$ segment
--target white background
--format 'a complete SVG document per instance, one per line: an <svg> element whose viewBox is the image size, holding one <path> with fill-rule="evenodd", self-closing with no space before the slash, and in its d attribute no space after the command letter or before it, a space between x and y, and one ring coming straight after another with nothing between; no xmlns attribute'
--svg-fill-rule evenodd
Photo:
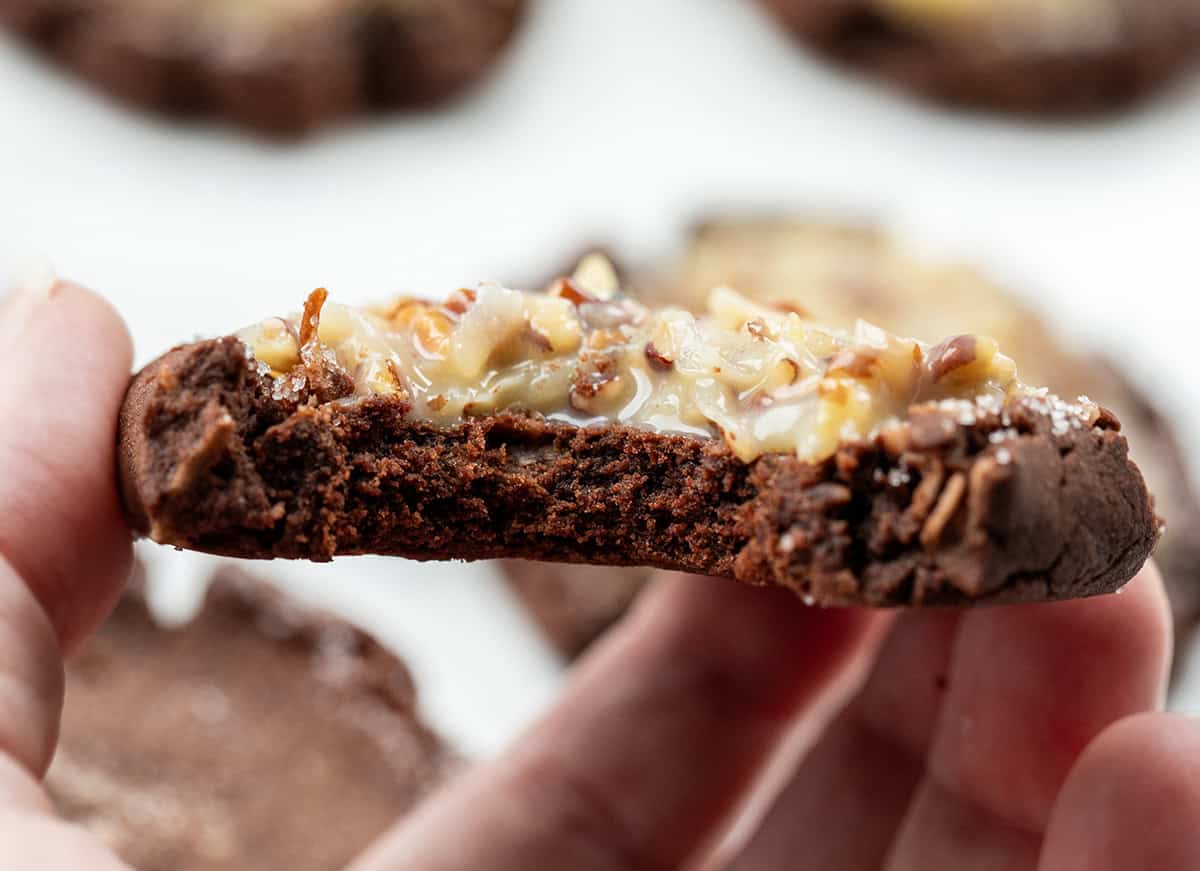
<svg viewBox="0 0 1200 871"><path fill-rule="evenodd" d="M293 310L312 286L327 285L336 298L359 302L401 291L437 291L487 278L517 282L542 275L582 245L600 240L642 259L669 254L689 220L716 207L771 208L877 219L939 256L972 260L1035 300L1072 339L1108 348L1177 418L1185 441L1200 445L1197 345L1200 328L1200 81L1186 82L1144 112L1101 123L1039 126L947 113L905 100L814 61L790 43L752 3L732 0L657 0L653 3L541 0L498 76L449 111L364 124L299 146L268 145L226 130L170 126L124 112L50 70L10 43L0 43L0 271L14 275L39 257L109 296L130 322L140 362L192 335L221 333L270 313ZM410 658L432 720L470 753L492 753L549 701L559 680L558 667L487 566L432 565L369 559L271 569L376 630ZM159 571L194 576L204 568L187 555L156 551Z"/></svg>

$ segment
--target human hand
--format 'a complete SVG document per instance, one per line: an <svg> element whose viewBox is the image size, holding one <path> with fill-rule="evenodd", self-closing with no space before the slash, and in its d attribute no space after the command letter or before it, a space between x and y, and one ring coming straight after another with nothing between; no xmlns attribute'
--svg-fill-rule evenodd
<svg viewBox="0 0 1200 871"><path fill-rule="evenodd" d="M1200 869L1200 727L1179 717L1149 712L1162 702L1169 655L1169 624L1161 579L1150 565L1120 595L1063 603L974 609L910 611L894 618L858 611L809 609L784 591L745 589L723 580L666 577L580 667L556 709L498 762L479 770L422 808L378 844L354 871L561 868L607 871L650 868L759 869L1089 871ZM745 837L714 852L713 844L788 729L807 722L815 741L800 761L783 767L783 784ZM829 688L840 681L854 692L826 725ZM867 671L861 687L852 681L855 670Z"/></svg>
<svg viewBox="0 0 1200 871"><path fill-rule="evenodd" d="M503 758L465 776L393 829L355 869L673 869L692 862L738 869L1121 869L1200 868L1200 730L1178 717L1144 713L1161 702L1169 648L1169 628L1160 579L1150 567L1120 595L1080 602L960 611L914 611L895 617L859 611L811 609L787 593L698 578L665 578L577 670L559 705ZM62 654L74 648L110 610L129 571L130 550L115 491L115 417L131 366L127 334L112 309L83 290L60 284L52 294L26 294L0 303L0 411L7 426L0 434L0 840L8 868L115 869L124 867L82 831L55 819L39 781L53 752L62 697ZM728 854L706 856L788 732L799 722L818 737L746 839ZM865 670L865 681L829 725L821 721L831 692Z"/></svg>

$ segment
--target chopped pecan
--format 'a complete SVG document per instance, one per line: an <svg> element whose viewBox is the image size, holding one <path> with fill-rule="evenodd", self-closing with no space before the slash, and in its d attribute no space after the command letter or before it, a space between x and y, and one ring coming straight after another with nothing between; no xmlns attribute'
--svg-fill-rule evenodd
<svg viewBox="0 0 1200 871"><path fill-rule="evenodd" d="M961 502L966 491L966 476L961 472L955 472L947 481L936 504L921 529L920 536L921 544L927 549L935 547L941 539L946 528Z"/></svg>
<svg viewBox="0 0 1200 871"><path fill-rule="evenodd" d="M614 372L616 366L611 358L601 355L591 355L576 373L570 389L569 403L575 410L592 413L602 410L602 406L618 397L623 390L624 385L622 377Z"/></svg>
<svg viewBox="0 0 1200 871"><path fill-rule="evenodd" d="M299 345L303 348L316 341L319 332L320 314L328 295L327 291L324 287L313 290L306 300L299 328Z"/></svg>
<svg viewBox="0 0 1200 871"><path fill-rule="evenodd" d="M549 291L550 295L566 299L577 306L598 301L596 297L591 295L577 284L570 278L562 277L553 283Z"/></svg>
<svg viewBox="0 0 1200 871"><path fill-rule="evenodd" d="M928 362L930 374L935 384L950 373L974 362L976 358L976 337L972 335L960 335L948 339L930 350Z"/></svg>
<svg viewBox="0 0 1200 871"><path fill-rule="evenodd" d="M466 288L460 288L450 295L443 304L442 308L454 315L460 316L464 314L477 299L477 293L473 290Z"/></svg>
<svg viewBox="0 0 1200 871"><path fill-rule="evenodd" d="M770 332L765 322L760 318L753 318L745 322L745 327L748 333L757 340L762 341L770 338Z"/></svg>
<svg viewBox="0 0 1200 871"><path fill-rule="evenodd" d="M652 368L661 371L669 371L674 365L674 359L660 351L656 346L652 340L645 345L644 353Z"/></svg>

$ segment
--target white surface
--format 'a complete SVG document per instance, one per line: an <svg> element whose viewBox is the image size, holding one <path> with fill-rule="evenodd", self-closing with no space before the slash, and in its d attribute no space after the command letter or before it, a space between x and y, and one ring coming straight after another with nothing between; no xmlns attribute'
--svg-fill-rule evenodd
<svg viewBox="0 0 1200 871"><path fill-rule="evenodd" d="M293 149L264 145L227 131L166 126L117 109L3 42L0 53L0 272L48 255L61 273L101 289L124 311L142 359L192 334L216 334L274 311L290 310L318 283L350 301L417 289L439 290L485 278L517 281L544 273L578 245L604 239L641 258L665 253L696 213L715 206L822 209L880 219L939 253L973 259L1032 295L1075 339L1108 345L1178 416L1189 443L1200 443L1195 351L1200 321L1197 220L1200 192L1200 83L1189 82L1148 111L1105 124L1039 127L938 112L836 72L804 56L748 2L542 0L504 68L491 84L448 112L363 125ZM433 718L469 751L488 752L502 745L551 696L556 679L552 662L511 609L489 568L364 560L280 570L305 590L377 628L412 659Z"/></svg>

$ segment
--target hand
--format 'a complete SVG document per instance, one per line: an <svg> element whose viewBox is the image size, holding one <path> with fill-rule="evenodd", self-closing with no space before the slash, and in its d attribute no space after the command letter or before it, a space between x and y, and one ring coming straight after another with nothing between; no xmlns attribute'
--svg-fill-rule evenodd
<svg viewBox="0 0 1200 871"><path fill-rule="evenodd" d="M741 838L705 866L738 869L1032 869L1114 871L1200 868L1200 729L1180 718L1148 712L1162 701L1169 647L1169 626L1160 579L1150 567L1120 595L1080 602L960 611L915 611L895 617L858 611L809 609L788 593L699 578L666 578L578 668L559 705L501 760L471 772L396 826L355 869L674 869L705 856L766 771L778 788ZM130 568L129 536L119 513L114 476L115 418L131 364L127 334L111 308L81 289L59 284L52 294L26 294L0 303L0 308L0 669L0 838L7 867L70 870L124 868L84 832L55 819L39 781L52 755L62 697L62 660L110 611ZM789 763L780 749L786 735L812 738L799 762Z"/></svg>
<svg viewBox="0 0 1200 871"><path fill-rule="evenodd" d="M983 869L1065 871L1179 871L1200 868L1200 725L1151 712L1162 700L1169 653L1169 623L1160 577L1150 566L1119 595L1084 601L987 609L914 611L895 617L807 608L786 591L744 589L725 580L666 578L580 666L558 707L499 762L477 771L422 808L378 844L354 871L562 868L608 871L683 867L708 850L787 730L799 724L812 738L801 761L779 760L770 768L783 782L746 837L698 865L709 870L957 871ZM850 697L831 720L824 712L839 685Z"/></svg>

